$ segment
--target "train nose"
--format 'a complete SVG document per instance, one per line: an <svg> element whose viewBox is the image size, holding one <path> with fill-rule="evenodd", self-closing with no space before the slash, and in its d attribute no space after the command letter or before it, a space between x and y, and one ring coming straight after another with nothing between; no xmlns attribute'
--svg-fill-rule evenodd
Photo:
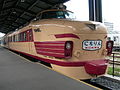
<svg viewBox="0 0 120 90"><path fill-rule="evenodd" d="M100 60L90 61L85 64L85 69L88 74L99 75L105 74L105 72L107 68L108 60L104 59L105 60Z"/></svg>

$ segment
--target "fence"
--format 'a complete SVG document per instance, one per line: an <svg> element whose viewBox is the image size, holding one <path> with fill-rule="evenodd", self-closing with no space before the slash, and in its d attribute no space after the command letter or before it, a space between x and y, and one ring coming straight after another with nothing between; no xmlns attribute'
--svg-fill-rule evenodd
<svg viewBox="0 0 120 90"><path fill-rule="evenodd" d="M114 77L115 76L120 76L120 52L113 52L111 56L109 57L110 61L110 66L108 70L108 74L110 74Z"/></svg>

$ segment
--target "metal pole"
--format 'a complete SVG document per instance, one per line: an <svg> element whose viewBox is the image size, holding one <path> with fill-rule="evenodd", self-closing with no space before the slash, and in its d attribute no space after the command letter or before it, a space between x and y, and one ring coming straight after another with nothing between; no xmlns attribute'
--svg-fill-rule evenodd
<svg viewBox="0 0 120 90"><path fill-rule="evenodd" d="M95 20L99 22L102 22L102 0L95 0L95 17L96 19Z"/></svg>
<svg viewBox="0 0 120 90"><path fill-rule="evenodd" d="M113 78L114 76L114 54L116 53L113 53Z"/></svg>
<svg viewBox="0 0 120 90"><path fill-rule="evenodd" d="M95 6L94 8L95 5L94 0L88 0L89 2L89 20L91 21L95 21L95 8L94 10Z"/></svg>
<svg viewBox="0 0 120 90"><path fill-rule="evenodd" d="M102 22L102 0L89 0L89 20L93 21Z"/></svg>

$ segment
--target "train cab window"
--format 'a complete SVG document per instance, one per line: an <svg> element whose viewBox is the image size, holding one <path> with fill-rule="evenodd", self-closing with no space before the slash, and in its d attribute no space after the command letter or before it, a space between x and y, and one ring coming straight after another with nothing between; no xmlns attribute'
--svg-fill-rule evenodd
<svg viewBox="0 0 120 90"><path fill-rule="evenodd" d="M47 12L43 12L41 18L42 19L50 19L54 18L63 19L75 19L75 17L73 13L74 12L66 11L45 11Z"/></svg>

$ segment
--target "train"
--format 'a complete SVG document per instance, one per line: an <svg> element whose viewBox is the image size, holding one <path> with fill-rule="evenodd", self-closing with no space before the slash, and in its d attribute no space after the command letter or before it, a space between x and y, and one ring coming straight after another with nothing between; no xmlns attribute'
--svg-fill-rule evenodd
<svg viewBox="0 0 120 90"><path fill-rule="evenodd" d="M113 43L112 41L107 41L107 30L103 23L92 21L79 21L75 19L72 12L68 10L64 9L51 9L49 10L45 10L39 13L36 18L27 25L20 29L10 33L6 34L3 38L4 43L4 47L22 54L32 57L36 59L50 64L52 69L53 69L68 76L78 79L84 80L89 79L95 78L103 75L106 74L109 60L105 58L107 57L106 56L111 54L112 53Z"/></svg>
<svg viewBox="0 0 120 90"><path fill-rule="evenodd" d="M115 52L119 52L120 50L120 32L116 31L112 31L114 32L108 34L108 40L110 40L114 41L113 51Z"/></svg>

